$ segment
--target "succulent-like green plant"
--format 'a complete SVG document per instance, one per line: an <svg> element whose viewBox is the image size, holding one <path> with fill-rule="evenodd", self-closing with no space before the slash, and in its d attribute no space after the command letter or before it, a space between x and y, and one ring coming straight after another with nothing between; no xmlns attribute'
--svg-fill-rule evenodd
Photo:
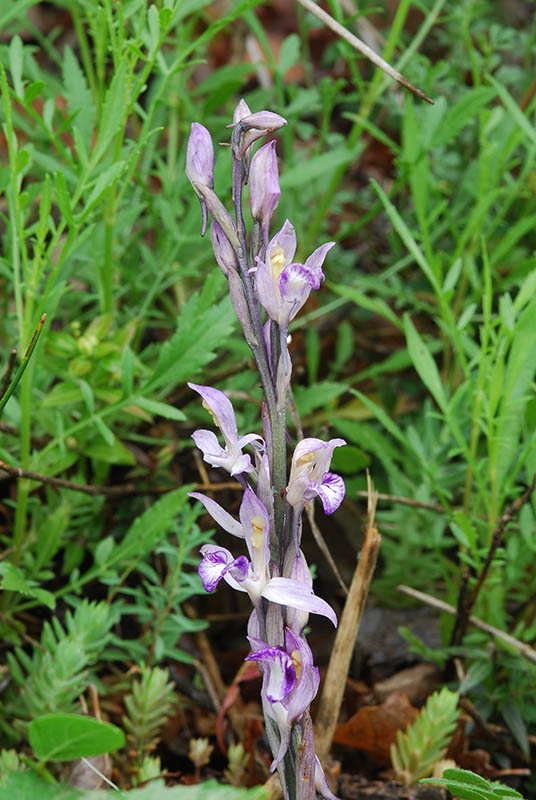
<svg viewBox="0 0 536 800"><path fill-rule="evenodd" d="M432 774L434 766L445 757L452 734L456 727L459 714L457 694L444 687L440 692L436 692L430 696L415 722L409 726L405 732L398 731L396 744L391 745L391 761L399 782L405 785L411 785Z"/></svg>
<svg viewBox="0 0 536 800"><path fill-rule="evenodd" d="M167 718L172 712L176 702L175 687L169 680L169 674L167 670L156 667L152 668L143 667L141 673L141 677L133 683L131 691L124 699L124 704L127 712L123 719L123 726L127 733L127 737L132 744L136 754L135 760L136 768L144 773L156 769L155 765L147 762L146 757L157 745L160 739L160 732Z"/></svg>

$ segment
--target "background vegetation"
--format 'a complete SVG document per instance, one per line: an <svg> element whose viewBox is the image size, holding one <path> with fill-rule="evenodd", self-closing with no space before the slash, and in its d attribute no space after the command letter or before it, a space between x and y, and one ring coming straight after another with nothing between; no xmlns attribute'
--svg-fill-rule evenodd
<svg viewBox="0 0 536 800"><path fill-rule="evenodd" d="M534 4L461 0L401 0L397 3L328 1L327 9L346 26L368 34L390 62L436 101L431 107L400 89L298 5L245 0L212 3L207 0L58 0L49 4L15 0L0 8L1 156L0 340L5 390L43 317L48 316L16 392L5 392L0 427L1 486L0 628L2 641L0 774L29 767L49 777L58 774L49 754L28 747L30 722L46 714L81 712L80 700L95 683L106 716L131 737L130 748L118 751L114 780L127 788L160 774L162 766L153 752L167 718L176 713L167 670L178 663L197 682L191 635L206 627L203 604L186 614L186 602L203 593L196 572L198 546L207 536L186 496L193 483L222 481L197 463L189 434L205 417L185 386L188 380L215 385L231 395L244 430L258 430L259 389L208 241L199 240L199 207L184 174L185 145L193 119L207 125L215 141L228 141L226 126L241 95L253 110L269 108L289 120L278 141L282 178L278 222L292 218L302 259L327 237L338 242L326 264L327 283L294 325L295 402L307 435L344 435L350 446L335 453L334 467L348 482L347 514L339 522L319 521L340 568L360 548L355 522L368 466L378 490L392 497L379 505L383 560L372 590L378 601L400 605L400 582L457 605L459 616L442 615L442 648L433 652L412 639L412 646L447 669L456 655L463 665L463 677L450 686L471 698L482 718L506 727L511 745L496 749L500 766L532 763L536 664L502 641L465 625L468 612L529 645L536 641L535 504L529 490L536 472L536 265L534 256L536 211L535 45ZM215 178L222 195L229 157L224 146L217 151ZM316 554L317 569L328 587L331 576Z"/></svg>

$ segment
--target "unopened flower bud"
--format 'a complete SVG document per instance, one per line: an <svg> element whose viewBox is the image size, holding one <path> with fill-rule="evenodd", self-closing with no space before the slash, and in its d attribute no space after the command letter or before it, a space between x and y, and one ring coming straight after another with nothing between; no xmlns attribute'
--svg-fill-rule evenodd
<svg viewBox="0 0 536 800"><path fill-rule="evenodd" d="M213 219L210 230L210 235L215 257L220 268L226 277L228 278L230 272L238 270L238 261L236 253L218 222Z"/></svg>
<svg viewBox="0 0 536 800"><path fill-rule="evenodd" d="M211 190L214 185L214 163L215 159L212 141L209 131L201 124L194 122L191 126L191 132L188 140L186 162L186 174L200 200L202 211L202 235L205 234L207 222L207 204L200 190L203 186Z"/></svg>
<svg viewBox="0 0 536 800"><path fill-rule="evenodd" d="M264 244L267 244L269 225L273 214L278 204L280 196L280 188L276 154L275 149L276 145L275 141L271 141L260 148L252 158L249 177L250 191L250 202L252 217L262 224Z"/></svg>
<svg viewBox="0 0 536 800"><path fill-rule="evenodd" d="M287 121L281 116L270 111L264 110L241 118L228 126L234 128L231 140L234 156L239 159L243 158L251 144L259 138L280 128L286 125Z"/></svg>

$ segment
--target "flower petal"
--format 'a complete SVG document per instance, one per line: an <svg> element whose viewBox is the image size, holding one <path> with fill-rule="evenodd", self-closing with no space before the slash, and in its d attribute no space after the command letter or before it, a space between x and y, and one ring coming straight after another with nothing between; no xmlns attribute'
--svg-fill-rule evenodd
<svg viewBox="0 0 536 800"><path fill-rule="evenodd" d="M262 592L262 596L273 602L325 616L337 627L337 618L335 612L328 603L312 593L308 587L298 582L288 578L278 577L271 579L266 585Z"/></svg>
<svg viewBox="0 0 536 800"><path fill-rule="evenodd" d="M201 548L201 552L203 556L198 568L198 573L207 592L212 592L216 587L227 571L230 563L234 560L232 554L226 548L208 549L210 546L206 545Z"/></svg>
<svg viewBox="0 0 536 800"><path fill-rule="evenodd" d="M268 677L263 686L263 692L270 703L282 702L292 690L296 683L296 674L291 656L279 647L269 647L267 646L257 649L259 643L255 643L255 652L253 652L244 659L247 661L252 661L261 662L265 664L268 670Z"/></svg>
<svg viewBox="0 0 536 800"><path fill-rule="evenodd" d="M224 530L233 535L243 539L245 536L241 524L215 501L201 493L195 492L189 492L188 496L198 500L202 503L210 515Z"/></svg>
<svg viewBox="0 0 536 800"><path fill-rule="evenodd" d="M321 484L311 483L309 489L319 496L322 502L326 514L331 514L339 507L343 500L345 495L345 485L344 480L339 476L329 472L324 474Z"/></svg>

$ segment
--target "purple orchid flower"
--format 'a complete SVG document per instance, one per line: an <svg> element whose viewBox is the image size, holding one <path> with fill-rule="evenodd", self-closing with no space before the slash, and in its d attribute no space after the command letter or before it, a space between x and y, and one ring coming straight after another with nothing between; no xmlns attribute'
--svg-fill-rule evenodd
<svg viewBox="0 0 536 800"><path fill-rule="evenodd" d="M268 244L264 261L257 257L256 286L259 299L271 319L285 327L296 315L306 302L312 289L318 289L324 277L322 266L328 252L335 243L330 241L319 247L309 256L304 264L294 263L293 259L296 249L296 235L292 225L287 219L282 228Z"/></svg>
<svg viewBox="0 0 536 800"><path fill-rule="evenodd" d="M204 236L206 229L208 216L206 200L201 192L202 187L213 189L214 183L214 164L215 160L213 144L209 131L201 124L194 122L191 126L191 132L188 140L186 162L186 174L192 185L201 203L202 215L202 231L200 235Z"/></svg>
<svg viewBox="0 0 536 800"><path fill-rule="evenodd" d="M231 403L224 393L214 388L188 383L189 387L199 393L203 399L203 406L212 416L215 424L221 431L225 441L226 447L222 448L218 442L216 435L211 431L202 429L194 432L192 436L198 448L202 451L204 460L212 466L224 468L233 476L246 472L251 473L254 469L249 455L242 453L242 448L248 444L255 442L264 444L261 436L254 434L247 434L238 438L237 426L234 411Z"/></svg>
<svg viewBox="0 0 536 800"><path fill-rule="evenodd" d="M332 439L328 442L313 438L306 438L299 442L296 447L292 458L289 482L286 491L286 501L299 511L304 507L305 503L316 496L320 497L326 514L331 514L340 506L345 494L345 486L342 478L328 471L330 466L332 455L335 448L346 444L344 439Z"/></svg>
<svg viewBox="0 0 536 800"><path fill-rule="evenodd" d="M260 662L264 667L262 694L263 704L269 716L277 722L280 735L279 749L270 767L270 771L274 771L283 758L288 748L293 724L303 715L316 695L320 680L318 668L314 666L312 653L305 639L297 635L288 628L285 635L285 649L269 646L255 637L248 637L253 651L245 660Z"/></svg>
<svg viewBox="0 0 536 800"><path fill-rule="evenodd" d="M251 488L246 487L239 512L240 524L213 500L197 492L189 493L189 496L200 500L211 515L223 528L232 534L245 539L251 562L244 556L234 557L230 551L223 547L211 544L204 545L200 551L203 557L198 570L206 591L212 592L223 577L234 589L247 592L255 607L260 607L261 597L277 604L325 616L336 626L337 620L335 613L328 603L315 595L309 585L290 578L278 577L270 577L270 522L268 512Z"/></svg>

